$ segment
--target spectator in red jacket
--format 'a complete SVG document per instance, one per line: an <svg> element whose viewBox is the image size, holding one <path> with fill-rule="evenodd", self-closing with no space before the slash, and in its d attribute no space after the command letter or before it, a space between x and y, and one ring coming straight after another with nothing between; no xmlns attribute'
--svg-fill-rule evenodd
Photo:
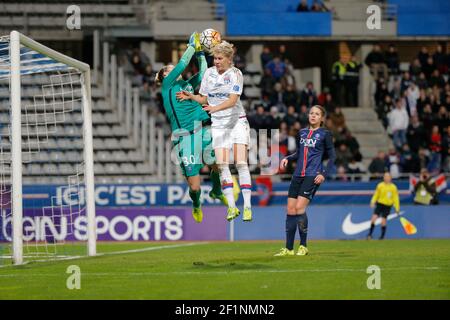
<svg viewBox="0 0 450 320"><path fill-rule="evenodd" d="M439 153L441 152L442 148L442 137L439 131L439 127L436 125L435 124L432 128L432 132L431 134L429 148L432 152Z"/></svg>

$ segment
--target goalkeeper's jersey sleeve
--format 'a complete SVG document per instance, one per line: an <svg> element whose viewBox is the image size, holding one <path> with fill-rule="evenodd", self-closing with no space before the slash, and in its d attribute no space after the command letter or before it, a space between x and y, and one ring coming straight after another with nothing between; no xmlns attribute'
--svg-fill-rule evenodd
<svg viewBox="0 0 450 320"><path fill-rule="evenodd" d="M204 121L209 119L209 115L203 110L200 104L192 100L178 101L175 94L180 91L188 91L194 94L194 87L190 82L179 79L180 76L187 66L195 51L193 47L188 47L179 62L175 67L164 79L162 85L162 91L163 105L168 119L172 129L172 131L183 129L187 131L192 131L200 125Z"/></svg>

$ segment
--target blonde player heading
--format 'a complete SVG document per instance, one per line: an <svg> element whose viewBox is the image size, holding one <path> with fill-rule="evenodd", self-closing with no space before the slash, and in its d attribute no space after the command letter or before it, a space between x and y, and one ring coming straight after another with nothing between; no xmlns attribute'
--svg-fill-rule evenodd
<svg viewBox="0 0 450 320"><path fill-rule="evenodd" d="M247 161L250 138L250 128L240 98L243 88L243 73L232 64L234 52L232 44L224 41L214 47L211 52L214 57L214 66L207 69L202 80L199 95L195 95L185 91L179 92L176 97L181 100L192 99L203 105L203 110L211 114L213 146L220 171L223 191L229 203L227 218L230 221L239 216L240 212L236 207L233 192L233 182L229 166L230 150L233 150L233 159L239 175L239 182L244 200L244 210L243 221L252 221L251 202L251 179Z"/></svg>

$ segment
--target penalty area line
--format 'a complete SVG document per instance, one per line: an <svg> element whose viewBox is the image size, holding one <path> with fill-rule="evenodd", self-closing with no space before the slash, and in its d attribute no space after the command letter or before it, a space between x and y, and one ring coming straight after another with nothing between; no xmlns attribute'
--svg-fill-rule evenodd
<svg viewBox="0 0 450 320"><path fill-rule="evenodd" d="M100 256L115 255L120 254L135 253L151 251L164 249L173 248L186 247L200 245L204 244L208 244L210 242L197 242L195 243L178 244L172 245L165 245L161 246L149 247L138 249L125 250L121 251L116 251L101 253L96 255L96 256Z"/></svg>
<svg viewBox="0 0 450 320"><path fill-rule="evenodd" d="M92 258L106 256L124 254L145 252L165 249L185 247L189 247L193 246L209 244L209 242L197 242L193 243L189 243L170 245L157 246L149 247L138 249L125 250L119 251L114 251L102 253L98 253L94 256L67 256L56 258L50 257L47 259L39 259L25 262L21 265L29 264L31 262L43 262L62 261L79 259ZM0 265L0 268L13 267L17 265L9 264L11 265Z"/></svg>

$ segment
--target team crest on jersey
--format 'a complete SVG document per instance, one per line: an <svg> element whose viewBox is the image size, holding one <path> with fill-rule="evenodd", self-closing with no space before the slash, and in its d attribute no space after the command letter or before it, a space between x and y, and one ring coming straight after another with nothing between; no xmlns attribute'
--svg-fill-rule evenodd
<svg viewBox="0 0 450 320"><path fill-rule="evenodd" d="M224 84L229 84L231 81L230 77L231 76L227 75L225 76L224 77Z"/></svg>
<svg viewBox="0 0 450 320"><path fill-rule="evenodd" d="M320 134L318 133L315 134L315 139L319 139L320 138Z"/></svg>

